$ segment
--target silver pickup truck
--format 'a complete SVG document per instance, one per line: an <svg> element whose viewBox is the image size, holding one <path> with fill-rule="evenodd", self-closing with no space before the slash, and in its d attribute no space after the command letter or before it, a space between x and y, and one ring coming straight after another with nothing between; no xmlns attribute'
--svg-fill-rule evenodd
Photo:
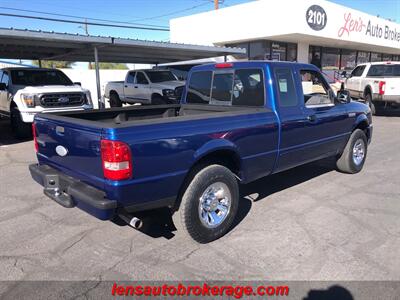
<svg viewBox="0 0 400 300"><path fill-rule="evenodd" d="M154 105L159 104L175 104L179 102L185 83L184 81L180 81L170 70L160 70L153 69L149 70L141 70L129 71L126 76L125 81L120 81L108 82L105 87L105 91L104 96L109 99L111 107L120 107L125 103L133 104L135 103L150 104Z"/></svg>

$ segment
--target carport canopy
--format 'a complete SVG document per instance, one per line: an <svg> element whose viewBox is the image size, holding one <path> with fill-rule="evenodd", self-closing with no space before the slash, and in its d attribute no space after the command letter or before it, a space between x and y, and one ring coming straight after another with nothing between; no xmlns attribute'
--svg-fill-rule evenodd
<svg viewBox="0 0 400 300"><path fill-rule="evenodd" d="M213 57L240 54L245 54L247 50L239 48L230 48L215 46L205 46L143 40L122 38L62 33L0 28L0 58L11 59L50 60L95 62L97 87L98 95L100 94L99 62L130 63L156 64L189 60L201 59ZM99 99L99 107L104 107L104 102Z"/></svg>

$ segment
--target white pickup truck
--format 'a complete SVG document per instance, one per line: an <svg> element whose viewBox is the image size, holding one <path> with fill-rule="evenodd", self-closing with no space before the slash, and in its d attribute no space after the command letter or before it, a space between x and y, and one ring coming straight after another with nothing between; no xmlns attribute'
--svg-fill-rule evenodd
<svg viewBox="0 0 400 300"><path fill-rule="evenodd" d="M375 114L382 106L391 106L396 107L400 105L400 62L373 62L359 65L349 74L342 73L346 78L344 82L345 88L350 91L351 97L364 100L370 107L373 114Z"/></svg>
<svg viewBox="0 0 400 300"><path fill-rule="evenodd" d="M5 68L0 70L0 115L10 118L11 127L15 135L19 138L25 138L30 136L32 131L31 126L35 114L41 112L52 112L82 110L93 108L90 91L82 88L78 83L73 83L61 70L38 68Z"/></svg>
<svg viewBox="0 0 400 300"><path fill-rule="evenodd" d="M126 76L125 81L108 82L105 87L104 96L109 99L111 107L119 107L126 103L131 104L138 103L155 105L160 104L178 103L182 94L185 83L184 81L180 81L170 70L153 69L149 70L141 70L129 71Z"/></svg>

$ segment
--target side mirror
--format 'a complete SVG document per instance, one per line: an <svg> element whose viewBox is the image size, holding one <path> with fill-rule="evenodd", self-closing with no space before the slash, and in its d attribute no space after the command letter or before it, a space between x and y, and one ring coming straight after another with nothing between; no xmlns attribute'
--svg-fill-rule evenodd
<svg viewBox="0 0 400 300"><path fill-rule="evenodd" d="M0 83L0 91L4 91L7 90L7 85L4 83Z"/></svg>
<svg viewBox="0 0 400 300"><path fill-rule="evenodd" d="M348 90L339 90L337 93L337 100L341 103L349 103L351 102L351 98L350 93Z"/></svg>
<svg viewBox="0 0 400 300"><path fill-rule="evenodd" d="M74 85L78 85L81 86L81 82L73 82Z"/></svg>

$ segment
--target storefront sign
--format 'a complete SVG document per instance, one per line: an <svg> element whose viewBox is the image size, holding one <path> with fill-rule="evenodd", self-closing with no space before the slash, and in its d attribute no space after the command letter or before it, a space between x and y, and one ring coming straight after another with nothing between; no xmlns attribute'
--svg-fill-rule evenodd
<svg viewBox="0 0 400 300"><path fill-rule="evenodd" d="M392 28L387 25L383 26L370 20L368 22L364 21L361 17L355 17L349 12L344 14L344 21L343 25L339 28L338 33L338 37L349 36L354 32L357 33L363 33L365 36L394 41L400 42L400 31L397 31L396 28Z"/></svg>
<svg viewBox="0 0 400 300"><path fill-rule="evenodd" d="M319 31L325 28L327 21L327 15L325 11L321 6L317 5L313 5L308 8L308 9L306 13L306 19L309 26L314 30Z"/></svg>

